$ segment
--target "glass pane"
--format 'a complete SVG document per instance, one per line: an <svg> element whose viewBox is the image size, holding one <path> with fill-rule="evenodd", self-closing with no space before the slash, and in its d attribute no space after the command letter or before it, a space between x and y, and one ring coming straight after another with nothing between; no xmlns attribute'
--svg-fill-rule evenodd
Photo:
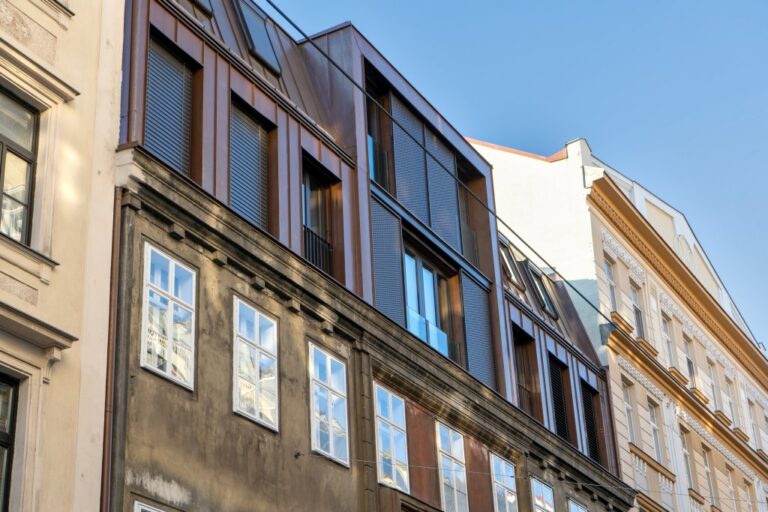
<svg viewBox="0 0 768 512"><path fill-rule="evenodd" d="M404 465L407 464L407 443L405 433L399 430L394 430L393 435L394 453L394 457L397 462Z"/></svg>
<svg viewBox="0 0 768 512"><path fill-rule="evenodd" d="M237 331L239 335L249 340L254 342L256 341L255 334L257 316L255 312L252 308L241 302L238 302L238 322Z"/></svg>
<svg viewBox="0 0 768 512"><path fill-rule="evenodd" d="M169 291L169 269L170 263L168 259L156 251L152 250L150 253L150 269L149 282L152 284L165 291Z"/></svg>
<svg viewBox="0 0 768 512"><path fill-rule="evenodd" d="M6 433L10 433L11 425L10 423L14 398L13 394L14 388L6 383L0 383L0 431Z"/></svg>
<svg viewBox="0 0 768 512"><path fill-rule="evenodd" d="M417 312L419 311L418 290L416 262L414 258L407 254L404 255L405 269L406 306L410 309Z"/></svg>
<svg viewBox="0 0 768 512"><path fill-rule="evenodd" d="M259 334L261 347L271 353L276 353L276 323L263 315L259 315Z"/></svg>
<svg viewBox="0 0 768 512"><path fill-rule="evenodd" d="M314 385L314 398L316 439L318 443L318 448L326 453L330 453L329 410L329 401L328 392L323 386Z"/></svg>
<svg viewBox="0 0 768 512"><path fill-rule="evenodd" d="M2 504L5 500L5 494L7 475L9 467L8 454L8 449L4 447L0 447L0 499Z"/></svg>
<svg viewBox="0 0 768 512"><path fill-rule="evenodd" d="M245 343L241 342L238 345L238 372L239 376L255 384L258 379L257 367L258 353L256 349Z"/></svg>
<svg viewBox="0 0 768 512"><path fill-rule="evenodd" d="M385 422L379 420L378 424L379 428L378 446L380 459L381 459L382 480L392 484L394 479L393 461L392 458L390 428Z"/></svg>
<svg viewBox="0 0 768 512"><path fill-rule="evenodd" d="M347 438L345 434L340 434L334 433L333 440L334 445L333 450L333 455L337 458L346 462L348 460L347 445Z"/></svg>
<svg viewBox="0 0 768 512"><path fill-rule="evenodd" d="M35 118L34 114L28 109L24 107L18 102L0 91L0 134L26 149L32 152L32 146L34 138Z"/></svg>
<svg viewBox="0 0 768 512"><path fill-rule="evenodd" d="M334 430L346 432L347 428L347 422L346 399L340 397L332 394L331 396L332 402L332 410L333 426Z"/></svg>
<svg viewBox="0 0 768 512"><path fill-rule="evenodd" d="M312 350L313 356L313 377L321 382L328 383L327 366L327 356L323 352L319 350L314 346Z"/></svg>
<svg viewBox="0 0 768 512"><path fill-rule="evenodd" d="M181 344L188 349L192 349L193 337L192 312L184 308L174 304L173 309L173 339L175 343Z"/></svg>
<svg viewBox="0 0 768 512"><path fill-rule="evenodd" d="M9 196L24 204L28 204L28 188L31 165L27 162L11 152L7 152L5 162L3 184L3 192Z"/></svg>
<svg viewBox="0 0 768 512"><path fill-rule="evenodd" d="M444 484L445 506L444 510L447 512L456 512L456 502L454 492L452 487L448 484Z"/></svg>
<svg viewBox="0 0 768 512"><path fill-rule="evenodd" d="M2 211L0 215L0 232L16 241L23 242L25 238L26 230L27 207L8 196L2 195Z"/></svg>
<svg viewBox="0 0 768 512"><path fill-rule="evenodd" d="M188 270L178 265L175 265L174 272L174 296L190 305L194 303L194 291L193 287L194 279L194 274Z"/></svg>
<svg viewBox="0 0 768 512"><path fill-rule="evenodd" d="M450 452L450 446L451 448L450 439L450 434L448 428L440 423L439 427L439 431L440 449L446 452Z"/></svg>
<svg viewBox="0 0 768 512"><path fill-rule="evenodd" d="M458 492L457 495L457 512L468 512L469 508L468 503L468 497L466 492Z"/></svg>
<svg viewBox="0 0 768 512"><path fill-rule="evenodd" d="M266 422L272 425L276 425L277 415L277 363L275 359L267 355L261 354L260 359L260 376L259 410L261 420Z"/></svg>
<svg viewBox="0 0 768 512"><path fill-rule="evenodd" d="M404 429L405 427L405 413L404 400L396 396L392 396L392 412L391 421L398 426Z"/></svg>
<svg viewBox="0 0 768 512"><path fill-rule="evenodd" d="M256 385L239 377L238 382L239 399L238 402L238 409L250 415L255 416L256 414Z"/></svg>
<svg viewBox="0 0 768 512"><path fill-rule="evenodd" d="M168 299L153 291L149 291L147 303L148 310L147 315L146 350L146 360L149 365L163 371L166 371L166 363L168 356L168 334L167 330L168 322L168 310L169 306Z"/></svg>
<svg viewBox="0 0 768 512"><path fill-rule="evenodd" d="M497 512L506 512L506 493L501 486L495 485L495 497L494 497L496 504L496 508Z"/></svg>
<svg viewBox="0 0 768 512"><path fill-rule="evenodd" d="M173 361L171 375L177 378L186 383L191 383L192 367L192 351L180 345L173 345Z"/></svg>
<svg viewBox="0 0 768 512"><path fill-rule="evenodd" d="M334 390L339 392L343 394L346 392L346 382L345 365L339 362L334 359L331 359L331 386Z"/></svg>
<svg viewBox="0 0 768 512"><path fill-rule="evenodd" d="M376 386L376 414L380 416L385 418L390 419L389 402L389 393L380 387Z"/></svg>
<svg viewBox="0 0 768 512"><path fill-rule="evenodd" d="M433 272L425 268L422 268L422 279L424 299L424 315L428 322L434 325L437 325L437 307L435 281L435 277Z"/></svg>
<svg viewBox="0 0 768 512"><path fill-rule="evenodd" d="M451 430L451 451L452 455L461 461L465 460L464 459L463 437L459 434Z"/></svg>
<svg viewBox="0 0 768 512"><path fill-rule="evenodd" d="M395 464L395 485L399 488L407 492L409 486L408 469L407 465L399 464Z"/></svg>
<svg viewBox="0 0 768 512"><path fill-rule="evenodd" d="M508 492L506 495L507 506L506 509L507 512L516 512L517 510L517 503L516 494Z"/></svg>
<svg viewBox="0 0 768 512"><path fill-rule="evenodd" d="M389 457L393 456L392 455L391 434L391 427L387 423L380 420L379 423L379 434L380 438L379 445L379 451L385 454Z"/></svg>
<svg viewBox="0 0 768 512"><path fill-rule="evenodd" d="M454 462L454 480L456 488L459 492L466 493L466 475L464 467Z"/></svg>

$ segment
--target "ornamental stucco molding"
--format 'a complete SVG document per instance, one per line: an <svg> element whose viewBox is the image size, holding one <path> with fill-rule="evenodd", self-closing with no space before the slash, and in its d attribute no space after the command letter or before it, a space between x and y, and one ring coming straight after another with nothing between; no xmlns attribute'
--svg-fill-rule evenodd
<svg viewBox="0 0 768 512"><path fill-rule="evenodd" d="M650 381L647 376L634 367L629 361L622 356L618 356L617 361L619 366L652 395L655 397L660 404L666 402L665 395L660 388Z"/></svg>
<svg viewBox="0 0 768 512"><path fill-rule="evenodd" d="M633 256L627 252L624 248L606 229L601 227L601 235L605 252L615 260L620 260L626 264L629 269L630 277L639 285L645 284L645 270Z"/></svg>
<svg viewBox="0 0 768 512"><path fill-rule="evenodd" d="M704 427L686 411L679 407L677 408L677 416L702 438L707 444L716 449L734 466L736 467L751 480L757 480L757 475L751 469L738 458L726 447L723 444L710 434L708 430Z"/></svg>
<svg viewBox="0 0 768 512"><path fill-rule="evenodd" d="M752 383L746 382L745 385L747 398L752 401L759 404L764 410L768 411L768 400L764 394L759 391Z"/></svg>

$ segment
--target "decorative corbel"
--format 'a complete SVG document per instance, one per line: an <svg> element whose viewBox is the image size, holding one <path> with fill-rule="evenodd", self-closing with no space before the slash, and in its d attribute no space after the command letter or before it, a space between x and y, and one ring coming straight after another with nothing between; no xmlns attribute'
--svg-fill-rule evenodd
<svg viewBox="0 0 768 512"><path fill-rule="evenodd" d="M55 347L50 347L45 350L46 363L43 369L43 383L47 385L50 381L53 366L62 359L62 352L61 348Z"/></svg>

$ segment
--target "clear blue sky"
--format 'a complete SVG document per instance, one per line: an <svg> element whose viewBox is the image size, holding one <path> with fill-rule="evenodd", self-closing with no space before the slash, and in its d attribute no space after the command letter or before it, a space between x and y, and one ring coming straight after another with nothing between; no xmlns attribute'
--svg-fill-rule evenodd
<svg viewBox="0 0 768 512"><path fill-rule="evenodd" d="M768 3L764 0L721 2L708 0L686 1L548 1L364 0L276 0L283 10L311 34L349 19L463 134L540 154L552 154L573 138L586 137L596 155L621 172L638 181L684 213L758 340L768 343L768 195Z"/></svg>

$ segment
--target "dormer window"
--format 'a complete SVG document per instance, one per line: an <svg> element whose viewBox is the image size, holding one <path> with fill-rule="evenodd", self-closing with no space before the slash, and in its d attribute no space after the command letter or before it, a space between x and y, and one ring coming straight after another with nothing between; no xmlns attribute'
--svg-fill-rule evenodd
<svg viewBox="0 0 768 512"><path fill-rule="evenodd" d="M517 266L517 260L514 255L512 247L501 245L500 248L500 259L503 271L507 280L516 287L522 291L526 289Z"/></svg>
<svg viewBox="0 0 768 512"><path fill-rule="evenodd" d="M537 268L534 264L529 261L528 264L529 273L540 305L545 312L553 318L556 319L558 315L551 296L545 283L545 279L549 282L549 278L544 275L541 270Z"/></svg>
<svg viewBox="0 0 768 512"><path fill-rule="evenodd" d="M266 16L262 13L260 9L251 2L246 0L241 0L237 2L246 33L248 37L247 41L250 53L273 73L279 76L282 72L273 46L269 36L266 21Z"/></svg>

